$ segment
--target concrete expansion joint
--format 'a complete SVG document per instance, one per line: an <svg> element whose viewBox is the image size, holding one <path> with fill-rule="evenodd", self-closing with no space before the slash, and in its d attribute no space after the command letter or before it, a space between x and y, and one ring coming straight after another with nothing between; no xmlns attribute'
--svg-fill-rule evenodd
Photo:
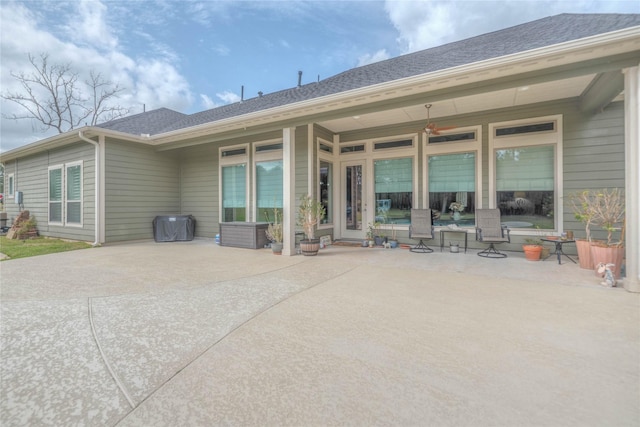
<svg viewBox="0 0 640 427"><path fill-rule="evenodd" d="M92 321L92 330L97 344L103 359L106 365L121 391L127 399L133 410L150 399L160 390L177 376L233 333L263 314L273 309L288 300L303 293L319 286L329 281L345 275L357 269L359 266L353 266L337 274L329 276L314 284L289 295L273 304L264 308L242 322L233 327L226 333L212 343L186 363L184 366L171 375L164 381L152 390L136 405L129 396L125 388L115 373L111 368L103 353L96 335ZM288 266L250 276L213 283L218 283L231 282L245 279L248 277L257 277L284 270L299 265L297 264L293 266ZM117 425L124 421L131 412L122 417L116 424ZM91 320L91 298L89 298L89 311Z"/></svg>
<svg viewBox="0 0 640 427"><path fill-rule="evenodd" d="M96 331L93 316L92 303L92 299L90 296L87 301L88 309L88 316L92 335L101 357L109 373L114 380L118 388L122 393L133 410L136 406L122 382L111 366L103 350L99 339Z"/></svg>

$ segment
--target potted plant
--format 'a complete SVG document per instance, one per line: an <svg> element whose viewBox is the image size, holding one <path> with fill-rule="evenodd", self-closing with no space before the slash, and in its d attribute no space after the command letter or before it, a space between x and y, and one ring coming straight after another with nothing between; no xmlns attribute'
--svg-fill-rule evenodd
<svg viewBox="0 0 640 427"><path fill-rule="evenodd" d="M461 214L464 210L465 206L462 203L458 202L452 202L449 206L449 210L453 211L452 217L454 221L460 220Z"/></svg>
<svg viewBox="0 0 640 427"><path fill-rule="evenodd" d="M373 248L374 246L374 225L370 222L367 229L366 237L366 241L365 239L366 244L369 248Z"/></svg>
<svg viewBox="0 0 640 427"><path fill-rule="evenodd" d="M597 202L597 193L593 190L585 190L571 195L570 200L575 219L583 223L585 227L586 239L575 239L579 263L580 267L586 269L593 269L594 265L591 253L591 229L594 219L594 206Z"/></svg>
<svg viewBox="0 0 640 427"><path fill-rule="evenodd" d="M615 266L613 270L615 278L619 280L624 253L624 238L625 204L623 191L617 188L612 189L603 189L596 192L596 198L592 208L592 222L607 232L607 240L595 242L591 247L591 254L594 267L601 263L605 264L614 264ZM620 240L614 241L613 234L620 231Z"/></svg>
<svg viewBox="0 0 640 427"><path fill-rule="evenodd" d="M525 239L526 243L522 245L525 255L526 259L530 261L538 261L541 259L541 255L543 247L543 242L538 239L529 238Z"/></svg>
<svg viewBox="0 0 640 427"><path fill-rule="evenodd" d="M381 227L382 224L380 222L376 222L372 225L374 225L374 241L376 246L382 246L386 241L386 235L384 231Z"/></svg>
<svg viewBox="0 0 640 427"><path fill-rule="evenodd" d="M395 248L399 245L398 244L395 227L394 228L395 223L392 222L391 225L391 235L388 241L390 248Z"/></svg>
<svg viewBox="0 0 640 427"><path fill-rule="evenodd" d="M300 241L301 250L303 255L310 256L317 255L320 245L320 240L315 238L315 231L317 224L325 217L325 210L322 204L314 199L309 195L305 195L301 197L297 212L297 225L302 227L306 238Z"/></svg>
<svg viewBox="0 0 640 427"><path fill-rule="evenodd" d="M265 231L267 239L271 241L271 246L273 254L277 255L281 255L283 247L283 234L282 213L278 208L274 208L274 222L269 224L267 230ZM268 212L266 215L268 221Z"/></svg>

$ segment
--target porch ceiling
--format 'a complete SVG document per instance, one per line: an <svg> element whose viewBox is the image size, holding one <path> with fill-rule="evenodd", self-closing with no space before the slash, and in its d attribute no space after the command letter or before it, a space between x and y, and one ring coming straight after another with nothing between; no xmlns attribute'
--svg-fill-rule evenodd
<svg viewBox="0 0 640 427"><path fill-rule="evenodd" d="M424 104L431 103L430 117L432 121L440 117L447 117L495 109L513 107L555 100L578 97L584 93L597 74L591 74L576 77L525 86L516 87L432 102L425 98L424 103L401 108L317 122L318 124L336 133L408 122L426 120L426 112Z"/></svg>

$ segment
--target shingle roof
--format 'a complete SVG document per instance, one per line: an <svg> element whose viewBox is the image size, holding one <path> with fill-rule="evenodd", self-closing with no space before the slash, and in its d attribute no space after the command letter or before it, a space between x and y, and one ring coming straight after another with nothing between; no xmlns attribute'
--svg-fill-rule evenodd
<svg viewBox="0 0 640 427"><path fill-rule="evenodd" d="M640 25L640 14L561 14L497 31L348 70L321 81L296 87L189 115L165 109L156 110L103 124L99 127L135 134L157 134L186 128L254 112L395 80L473 63L580 39Z"/></svg>

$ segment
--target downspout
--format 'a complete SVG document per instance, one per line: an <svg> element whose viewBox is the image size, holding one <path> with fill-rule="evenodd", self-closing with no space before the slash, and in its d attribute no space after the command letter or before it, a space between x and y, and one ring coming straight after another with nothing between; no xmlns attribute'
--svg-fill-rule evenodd
<svg viewBox="0 0 640 427"><path fill-rule="evenodd" d="M101 195L100 192L100 147L99 143L88 138L83 135L82 131L79 131L78 134L79 138L84 141L91 144L95 146L95 164L94 168L95 172L95 194L94 198L95 204L94 210L95 214L95 222L94 226L95 230L95 240L91 245L95 247L101 245L100 238L100 203L99 203Z"/></svg>

